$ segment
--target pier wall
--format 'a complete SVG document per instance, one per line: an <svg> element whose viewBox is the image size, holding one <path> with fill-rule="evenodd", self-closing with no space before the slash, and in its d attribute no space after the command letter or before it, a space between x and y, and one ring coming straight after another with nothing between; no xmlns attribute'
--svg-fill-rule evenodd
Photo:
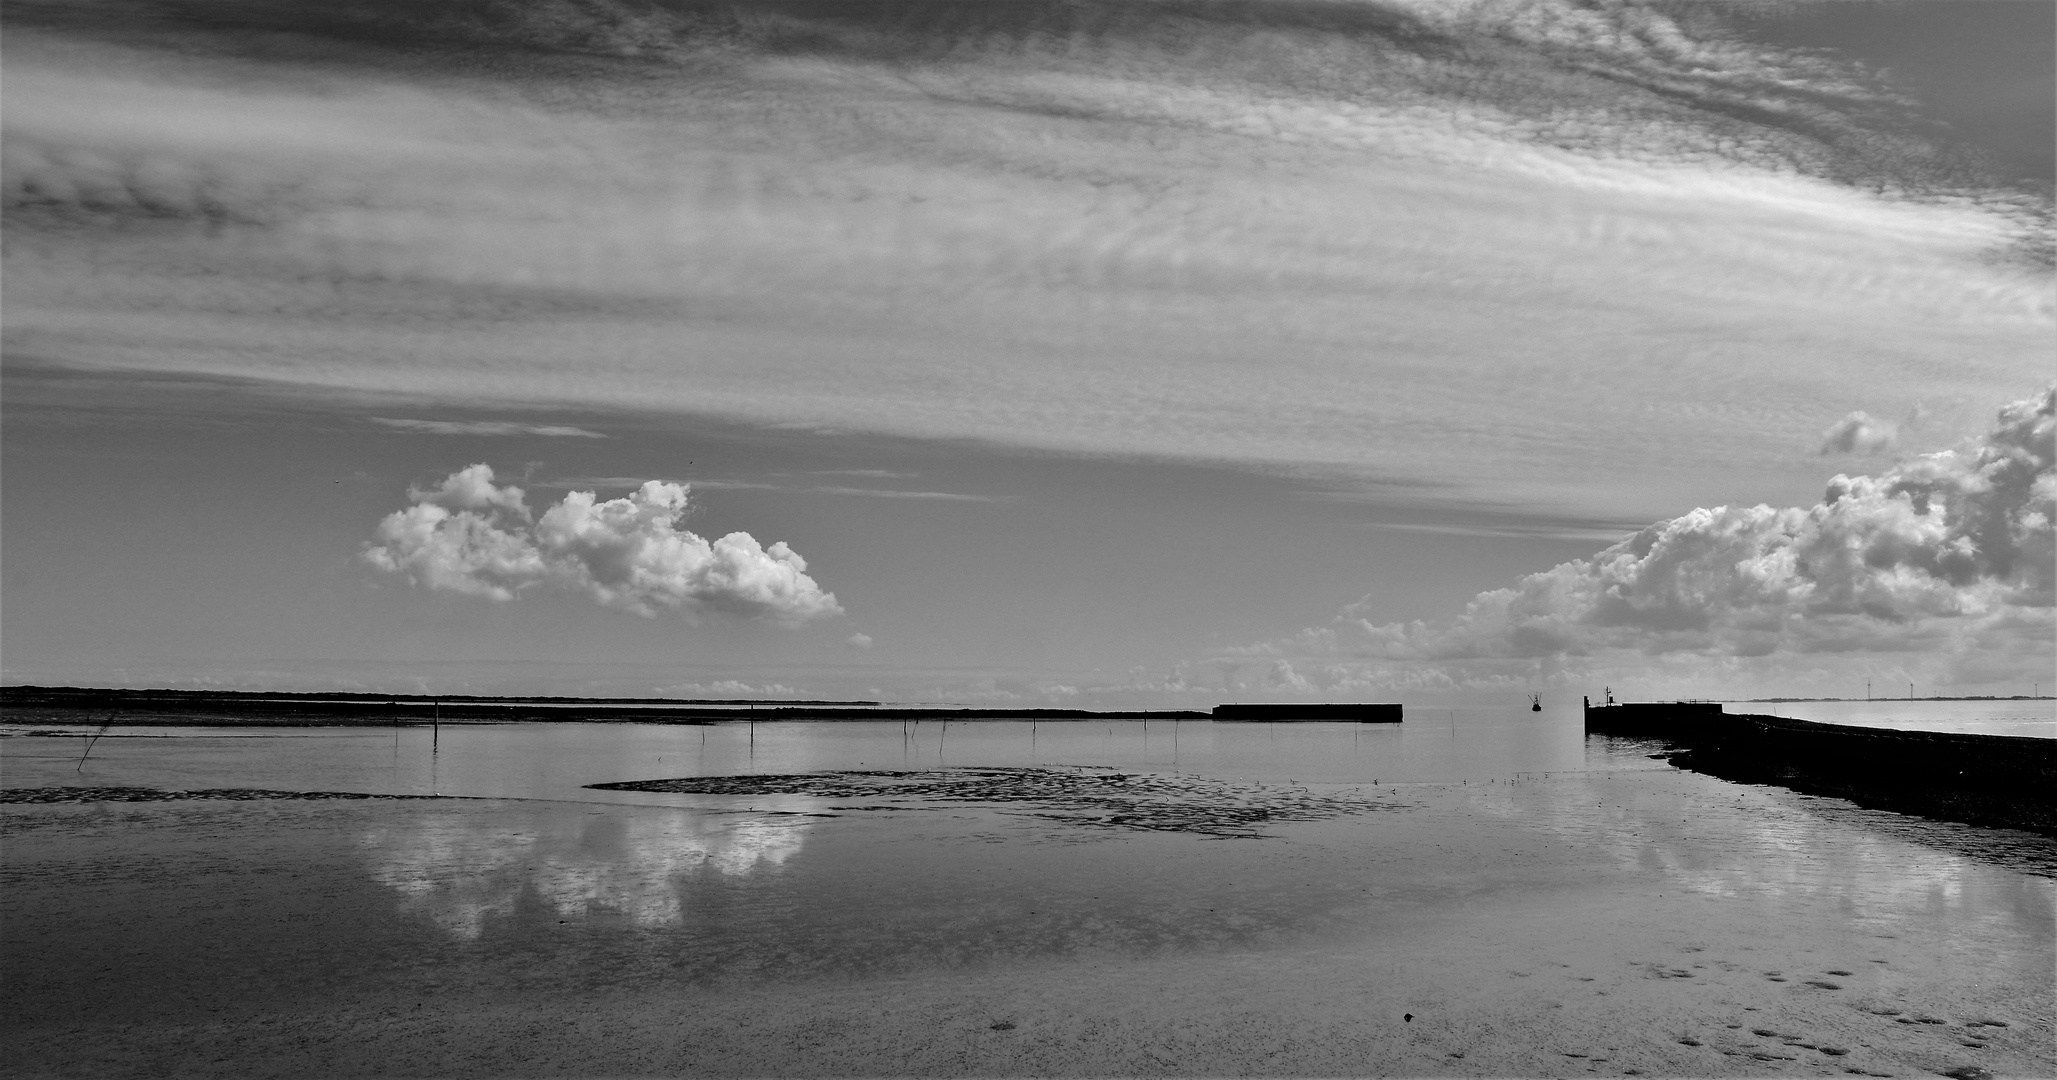
<svg viewBox="0 0 2057 1080"><path fill-rule="evenodd" d="M1978 825L2020 828L2057 836L2057 740L2014 736L1913 731L1828 724L1766 715L1722 713L1718 705L1656 703L1588 709L1588 732L1659 738L1673 744L1669 759L1675 765L1737 782L1779 785L1809 794L1847 799L1862 806Z"/></svg>
<svg viewBox="0 0 2057 1080"><path fill-rule="evenodd" d="M1272 722L1329 721L1380 723L1398 723L1403 721L1403 705L1396 703L1236 703L1217 705L1210 716L1217 721L1249 721Z"/></svg>

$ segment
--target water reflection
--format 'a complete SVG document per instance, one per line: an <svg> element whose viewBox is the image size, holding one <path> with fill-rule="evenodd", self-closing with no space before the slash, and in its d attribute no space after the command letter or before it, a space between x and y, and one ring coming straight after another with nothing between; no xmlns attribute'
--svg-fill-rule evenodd
<svg viewBox="0 0 2057 1080"><path fill-rule="evenodd" d="M1664 782L1624 785L1599 776L1569 774L1530 782L1498 782L1470 794L1469 811L1536 829L1624 872L1656 872L1681 892L1728 899L1782 901L1832 900L1859 922L1888 922L1913 917L1983 917L2004 909L2031 925L2049 925L2056 916L2057 839L2014 830L1995 830L1859 808L1839 800L1815 798L1777 789Z"/></svg>
<svg viewBox="0 0 2057 1080"><path fill-rule="evenodd" d="M371 855L373 880L401 894L404 910L422 914L459 939L476 940L494 919L511 917L525 900L541 901L563 919L610 915L646 929L674 925L683 919L686 888L694 879L709 876L738 877L775 871L802 848L810 819L793 799L765 798L752 813L716 814L698 811L622 813L592 809L575 815L553 810L531 810L523 822L515 812L431 811L403 824L366 831L361 842Z"/></svg>

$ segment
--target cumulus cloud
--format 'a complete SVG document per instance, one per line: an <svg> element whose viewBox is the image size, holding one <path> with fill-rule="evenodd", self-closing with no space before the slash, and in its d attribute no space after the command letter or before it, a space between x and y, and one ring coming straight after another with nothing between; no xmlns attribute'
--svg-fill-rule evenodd
<svg viewBox="0 0 2057 1080"><path fill-rule="evenodd" d="M1890 422L1876 419L1861 410L1851 412L1824 433L1819 451L1822 456L1837 454L1874 454L1890 448L1896 443L1898 436L1896 427Z"/></svg>
<svg viewBox="0 0 2057 1080"><path fill-rule="evenodd" d="M854 633L846 639L846 644L853 648L860 650L867 650L871 648L874 642L869 635L862 633Z"/></svg>
<svg viewBox="0 0 2057 1080"><path fill-rule="evenodd" d="M1371 674L1390 681L1394 664L1412 663L1455 686L1467 664L1549 661L1588 667L1608 659L1816 657L1850 654L1935 653L1999 667L2048 666L2057 600L2057 470L2057 387L2003 408L1989 433L1944 451L1905 459L1875 476L1836 475L1819 503L1807 508L1707 507L1650 526L1589 558L1573 560L1474 598L1460 617L1440 622L1380 623L1365 603L1350 606L1332 624L1244 652L1244 665L1272 665L1267 684L1298 689L1316 671L1331 688Z"/></svg>
<svg viewBox="0 0 2057 1080"><path fill-rule="evenodd" d="M651 480L626 497L600 501L593 492L571 492L532 521L522 488L495 484L491 467L476 463L449 476L434 488L409 488L412 507L387 515L362 554L372 566L430 588L507 601L532 588L548 584L582 591L604 605L651 617L661 609L685 612L721 611L795 625L842 613L837 601L806 574L807 562L782 541L765 547L748 533L735 532L711 541L679 527L688 507L687 485Z"/></svg>

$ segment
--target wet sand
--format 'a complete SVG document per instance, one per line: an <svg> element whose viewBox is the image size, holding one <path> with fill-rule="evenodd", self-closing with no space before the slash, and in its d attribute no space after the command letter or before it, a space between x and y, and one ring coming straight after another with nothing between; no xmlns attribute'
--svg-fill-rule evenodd
<svg viewBox="0 0 2057 1080"><path fill-rule="evenodd" d="M1923 821L1667 769L1315 793L1383 808L1278 824L1258 839L1079 824L1017 806L906 799L868 805L788 794L726 796L726 811L530 800L170 801L5 806L0 889L7 961L0 1052L14 1075L1585 1075L2050 1075L2057 1072L2051 1012L2057 996L2057 848L2049 838Z"/></svg>

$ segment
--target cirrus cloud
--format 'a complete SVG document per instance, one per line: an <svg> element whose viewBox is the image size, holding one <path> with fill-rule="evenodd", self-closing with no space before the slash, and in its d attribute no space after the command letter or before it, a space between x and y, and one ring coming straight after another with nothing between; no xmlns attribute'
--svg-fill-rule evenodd
<svg viewBox="0 0 2057 1080"><path fill-rule="evenodd" d="M512 436L525 435L548 437L605 438L601 433L566 425L534 425L505 421L451 421L405 418L371 417L371 421L382 426L413 433L440 435Z"/></svg>
<svg viewBox="0 0 2057 1080"><path fill-rule="evenodd" d="M651 480L626 497L601 500L592 492L573 491L532 521L522 488L495 484L493 470L482 462L453 473L434 488L410 488L411 507L388 515L361 554L370 565L429 588L507 601L534 587L549 584L581 591L602 604L648 617L665 608L689 614L719 611L796 625L842 613L839 603L806 574L807 562L782 541L765 546L749 534L737 531L711 541L679 527L688 505L688 485Z"/></svg>

